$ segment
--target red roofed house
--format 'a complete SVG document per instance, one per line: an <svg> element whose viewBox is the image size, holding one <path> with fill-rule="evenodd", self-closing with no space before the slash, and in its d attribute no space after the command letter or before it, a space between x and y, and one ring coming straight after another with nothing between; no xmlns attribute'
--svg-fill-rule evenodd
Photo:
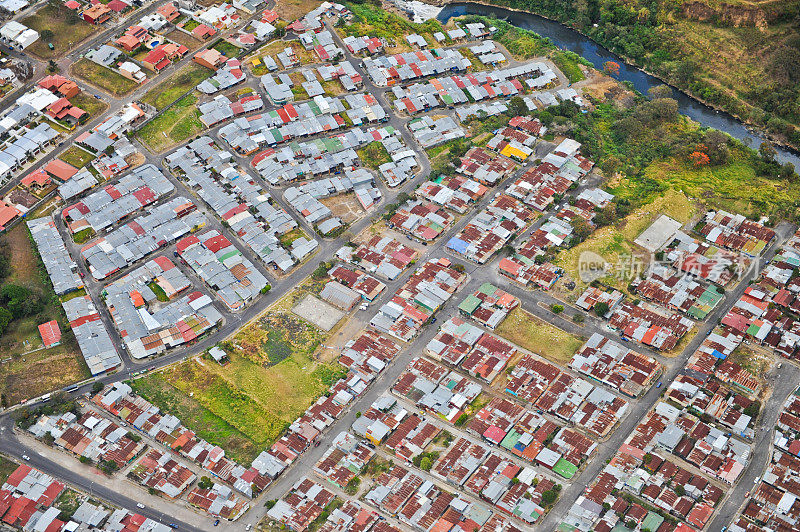
<svg viewBox="0 0 800 532"><path fill-rule="evenodd" d="M78 95L81 91L78 85L73 81L61 75L50 75L41 79L38 83L39 86L68 99Z"/></svg>
<svg viewBox="0 0 800 532"><path fill-rule="evenodd" d="M165 68L170 64L170 60L162 45L150 51L141 61L144 66L154 71L159 72Z"/></svg>
<svg viewBox="0 0 800 532"><path fill-rule="evenodd" d="M0 199L0 231L4 230L9 224L21 214L19 210L12 205L7 204Z"/></svg>
<svg viewBox="0 0 800 532"><path fill-rule="evenodd" d="M169 2L157 8L157 12L165 18L170 23L180 17L180 13L173 2Z"/></svg>
<svg viewBox="0 0 800 532"><path fill-rule="evenodd" d="M21 183L22 186L28 189L36 188L41 189L45 188L52 183L50 177L44 170L40 169L34 172L33 172L22 178Z"/></svg>
<svg viewBox="0 0 800 532"><path fill-rule="evenodd" d="M94 4L90 7L86 9L82 13L84 20L92 24L101 24L110 19L112 10L102 3Z"/></svg>
<svg viewBox="0 0 800 532"><path fill-rule="evenodd" d="M109 9L117 13L124 11L130 7L129 5L121 0L111 0L107 5Z"/></svg>
<svg viewBox="0 0 800 532"><path fill-rule="evenodd" d="M62 181L66 181L76 174L79 170L73 166L59 159L54 159L44 167L45 171L54 177Z"/></svg>
<svg viewBox="0 0 800 532"><path fill-rule="evenodd" d="M75 0L68 0L64 5L68 8L74 10L78 10L81 6L81 4Z"/></svg>
<svg viewBox="0 0 800 532"><path fill-rule="evenodd" d="M217 50L212 48L209 48L197 53L194 57L193 61L209 69L215 70L222 64L224 56Z"/></svg>
<svg viewBox="0 0 800 532"><path fill-rule="evenodd" d="M61 340L61 332L58 324L56 320L53 320L39 325L38 328L45 348L48 348L59 345Z"/></svg>
<svg viewBox="0 0 800 532"><path fill-rule="evenodd" d="M216 30L212 27L205 24L200 24L191 31L193 36L202 40L206 40L216 34Z"/></svg>

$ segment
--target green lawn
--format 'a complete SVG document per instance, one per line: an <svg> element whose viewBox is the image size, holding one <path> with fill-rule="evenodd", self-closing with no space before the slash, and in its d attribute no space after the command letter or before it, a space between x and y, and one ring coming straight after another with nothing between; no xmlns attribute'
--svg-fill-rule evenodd
<svg viewBox="0 0 800 532"><path fill-rule="evenodd" d="M191 90L202 81L210 76L213 72L206 68L196 63L190 63L174 75L170 76L167 80L150 90L143 96L142 101L147 104L154 106L156 109L161 110Z"/></svg>
<svg viewBox="0 0 800 532"><path fill-rule="evenodd" d="M237 57L241 53L241 49L234 45L224 40L219 40L212 48L218 51L224 55L229 58Z"/></svg>
<svg viewBox="0 0 800 532"><path fill-rule="evenodd" d="M48 30L53 34L49 39L41 38L25 49L46 60L59 58L64 56L79 43L84 39L95 32L99 28L82 20L76 12L64 6L59 2L52 3L48 2L36 13L22 20L22 24L41 33ZM54 49L50 50L47 46L48 42L53 44Z"/></svg>
<svg viewBox="0 0 800 532"><path fill-rule="evenodd" d="M95 233L94 229L90 228L86 228L72 235L73 241L78 244L82 244L88 241Z"/></svg>
<svg viewBox="0 0 800 532"><path fill-rule="evenodd" d="M199 119L200 113L196 106L197 98L191 93L180 100L165 112L149 122L137 131L136 135L154 152L160 153L190 138L203 130L204 126Z"/></svg>
<svg viewBox="0 0 800 532"><path fill-rule="evenodd" d="M72 65L72 73L93 85L109 93L113 96L117 97L125 95L129 93L139 86L136 82L132 81L109 69L101 66L87 59L83 58Z"/></svg>
<svg viewBox="0 0 800 532"><path fill-rule="evenodd" d="M59 159L77 168L81 168L89 164L95 157L93 154L77 146L73 145L65 151L59 156Z"/></svg>

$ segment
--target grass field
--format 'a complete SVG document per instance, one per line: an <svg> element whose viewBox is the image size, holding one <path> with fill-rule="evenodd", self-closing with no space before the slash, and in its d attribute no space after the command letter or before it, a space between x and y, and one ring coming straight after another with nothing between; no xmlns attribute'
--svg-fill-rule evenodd
<svg viewBox="0 0 800 532"><path fill-rule="evenodd" d="M228 354L230 362L223 367L206 356L182 363L133 381L135 390L164 410L178 416L186 426L195 431L203 438L224 448L231 457L244 464L249 464L255 456L279 437L282 431L343 374L343 369L336 363L321 362L315 359L314 353L327 336L306 322L283 310L292 304L296 290L277 303L274 307L242 329L228 341L221 344Z"/></svg>
<svg viewBox="0 0 800 532"><path fill-rule="evenodd" d="M574 298L578 297L586 285L579 277L580 255L585 252L592 252L604 258L606 262L612 265L622 264L626 256L634 255L637 251L644 252L632 242L643 231L661 214L665 214L683 223L691 219L697 212L695 207L683 193L669 188L663 195L652 202L641 207L614 225L603 227L592 233L585 241L570 249L558 254L554 263L565 270L565 276L575 281L579 288L571 293ZM624 276L610 275L602 279L603 282L626 292L631 279Z"/></svg>
<svg viewBox="0 0 800 532"><path fill-rule="evenodd" d="M37 13L22 20L22 24L41 33L42 31L47 30L52 32L52 38L47 39L41 38L25 49L42 58L47 59L63 57L70 49L70 43L74 47L84 39L95 32L99 28L84 21L72 10L64 6L60 2L54 3L47 2ZM48 46L48 42L53 44L54 49L50 50Z"/></svg>
<svg viewBox="0 0 800 532"><path fill-rule="evenodd" d="M559 364L566 364L585 341L583 339L568 333L540 319L519 307L512 311L504 321L495 329L496 333L521 347Z"/></svg>
<svg viewBox="0 0 800 532"><path fill-rule="evenodd" d="M132 81L109 69L101 66L87 59L83 58L72 65L72 73L76 76L80 77L89 83L107 92L113 96L117 97L125 95L129 93L139 86L136 82Z"/></svg>
<svg viewBox="0 0 800 532"><path fill-rule="evenodd" d="M181 99L165 112L149 122L137 131L137 136L148 145L151 150L157 153L162 152L190 138L203 130L203 125L199 119L200 113L196 106L197 96L190 94Z"/></svg>
<svg viewBox="0 0 800 532"><path fill-rule="evenodd" d="M241 49L234 45L224 40L220 40L219 42L215 44L212 48L218 51L224 55L229 58L238 57L241 51Z"/></svg>
<svg viewBox="0 0 800 532"><path fill-rule="evenodd" d="M95 157L93 154L77 146L73 145L65 151L59 156L59 159L77 168L81 168L89 164Z"/></svg>
<svg viewBox="0 0 800 532"><path fill-rule="evenodd" d="M1 455L0 456L0 485L4 484L12 472L13 473L17 469L18 465L17 463Z"/></svg>
<svg viewBox="0 0 800 532"><path fill-rule="evenodd" d="M10 252L12 271L6 282L25 286L44 294L45 306L40 314L13 320L0 339L0 391L11 404L43 394L89 377L89 371L68 326L59 301L53 292L43 268L37 267L39 260L29 239L27 228L24 224L20 224L1 237ZM53 319L58 320L62 333L62 342L60 346L29 352L43 346L37 325Z"/></svg>
<svg viewBox="0 0 800 532"><path fill-rule="evenodd" d="M88 94L82 92L69 100L74 105L81 108L89 114L90 118L93 118L104 112L108 107L107 103Z"/></svg>
<svg viewBox="0 0 800 532"><path fill-rule="evenodd" d="M143 96L142 102L151 105L160 110L173 102L195 87L199 83L214 73L210 70L196 63L191 63L185 67L162 83L151 89Z"/></svg>
<svg viewBox="0 0 800 532"><path fill-rule="evenodd" d="M381 142L376 141L368 144L362 148L358 149L357 153L362 162L365 167L377 170L380 165L391 161L391 157L385 147Z"/></svg>

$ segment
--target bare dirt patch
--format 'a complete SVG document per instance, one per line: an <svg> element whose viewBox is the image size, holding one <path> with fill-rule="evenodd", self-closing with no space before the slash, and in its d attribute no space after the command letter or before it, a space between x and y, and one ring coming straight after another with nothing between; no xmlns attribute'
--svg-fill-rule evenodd
<svg viewBox="0 0 800 532"><path fill-rule="evenodd" d="M308 294L295 305L292 309L293 313L308 321L326 332L331 330L345 315L345 313L309 294Z"/></svg>
<svg viewBox="0 0 800 532"><path fill-rule="evenodd" d="M352 223L360 218L365 214L354 194L342 194L337 196L322 199L321 202L330 209L334 216L339 217L345 223Z"/></svg>

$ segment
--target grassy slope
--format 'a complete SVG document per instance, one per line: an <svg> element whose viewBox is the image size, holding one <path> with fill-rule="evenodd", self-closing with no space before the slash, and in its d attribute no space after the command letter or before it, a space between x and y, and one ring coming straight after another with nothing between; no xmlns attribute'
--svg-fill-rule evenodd
<svg viewBox="0 0 800 532"><path fill-rule="evenodd" d="M584 340L543 321L521 308L513 310L505 320L497 328L495 332L519 346L559 364L564 364L569 361L582 344Z"/></svg>
<svg viewBox="0 0 800 532"><path fill-rule="evenodd" d="M600 0L593 2L550 0L488 0L495 4L533 12L561 21L582 31L600 43L702 99L768 129L774 134L800 148L800 104L797 99L800 94L800 34L797 23L798 1L794 0L783 1L705 0L683 3L660 0Z"/></svg>

